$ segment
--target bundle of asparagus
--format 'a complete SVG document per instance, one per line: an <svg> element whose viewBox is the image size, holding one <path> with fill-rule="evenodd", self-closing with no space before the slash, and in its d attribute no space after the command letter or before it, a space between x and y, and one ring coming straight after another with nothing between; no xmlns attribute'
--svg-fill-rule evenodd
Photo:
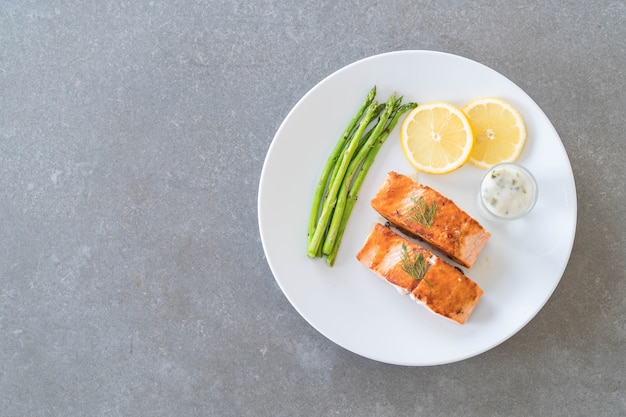
<svg viewBox="0 0 626 417"><path fill-rule="evenodd" d="M311 258L326 256L326 261L329 266L333 266L350 214L356 201L360 187L380 148L396 125L401 115L418 105L413 102L402 104L402 97L397 98L394 92L385 103L380 104L375 100L376 92L375 85L368 94L364 102L348 125L328 158L315 191L308 229L308 240L307 255Z"/></svg>

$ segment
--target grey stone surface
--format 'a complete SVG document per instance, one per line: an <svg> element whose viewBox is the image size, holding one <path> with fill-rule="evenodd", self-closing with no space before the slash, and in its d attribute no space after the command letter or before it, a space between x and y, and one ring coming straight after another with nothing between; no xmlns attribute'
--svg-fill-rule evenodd
<svg viewBox="0 0 626 417"><path fill-rule="evenodd" d="M625 189L626 75L626 7L624 1L483 2L479 1L285 1L124 1L82 2L3 0L0 4L0 402L1 416L544 416L626 416L626 200ZM380 364L355 355L329 342L302 319L280 291L265 261L257 227L256 200L263 159L275 132L291 107L317 82L342 66L369 55L401 49L431 49L459 54L488 65L522 86L547 114L561 136L571 161L577 186L579 210L577 234L570 262L552 299L522 331L498 347L469 360L437 367L413 368Z"/></svg>

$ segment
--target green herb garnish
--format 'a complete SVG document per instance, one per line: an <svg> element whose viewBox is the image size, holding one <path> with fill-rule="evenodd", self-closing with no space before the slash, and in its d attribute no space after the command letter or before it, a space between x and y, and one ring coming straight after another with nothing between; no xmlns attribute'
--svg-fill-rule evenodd
<svg viewBox="0 0 626 417"><path fill-rule="evenodd" d="M427 281L424 277L430 268L430 265L426 261L422 253L419 253L416 257L412 257L409 253L405 243L402 243L401 260L403 270L407 273L414 279L419 280L423 280L432 288L434 288L432 284Z"/></svg>
<svg viewBox="0 0 626 417"><path fill-rule="evenodd" d="M416 198L415 196L411 198L413 205L409 210L409 219L426 227L430 228L435 216L436 211L438 207L437 203L435 202L430 205L425 201L423 197Z"/></svg>

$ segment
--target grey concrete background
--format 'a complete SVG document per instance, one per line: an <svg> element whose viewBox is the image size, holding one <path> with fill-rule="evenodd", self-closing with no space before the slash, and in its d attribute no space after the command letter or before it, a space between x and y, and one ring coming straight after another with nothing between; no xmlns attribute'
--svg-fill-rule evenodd
<svg viewBox="0 0 626 417"><path fill-rule="evenodd" d="M626 7L624 1L483 2L479 1L204 1L77 1L1 0L0 11L0 416L626 416L626 258L625 131ZM281 293L264 258L256 218L258 183L264 157L277 128L292 106L316 83L342 66L370 55L401 49L431 49L459 54L493 67L523 88L547 114L561 136L572 164L577 186L579 210L577 235L570 262L552 299L522 331L498 347L472 359L445 366L414 368L386 365L361 358L328 341L301 318Z"/></svg>

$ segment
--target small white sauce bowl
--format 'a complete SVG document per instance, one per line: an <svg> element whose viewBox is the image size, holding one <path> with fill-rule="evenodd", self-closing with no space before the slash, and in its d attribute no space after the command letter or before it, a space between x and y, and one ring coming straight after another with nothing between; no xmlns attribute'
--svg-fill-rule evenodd
<svg viewBox="0 0 626 417"><path fill-rule="evenodd" d="M535 178L529 170L519 164L507 162L495 165L487 170L481 179L478 197L478 203L482 214L488 219L498 221L509 221L519 219L529 213L536 204L538 197L538 186ZM506 182L513 175L514 181Z"/></svg>

